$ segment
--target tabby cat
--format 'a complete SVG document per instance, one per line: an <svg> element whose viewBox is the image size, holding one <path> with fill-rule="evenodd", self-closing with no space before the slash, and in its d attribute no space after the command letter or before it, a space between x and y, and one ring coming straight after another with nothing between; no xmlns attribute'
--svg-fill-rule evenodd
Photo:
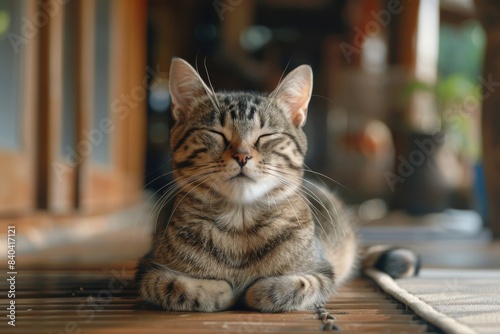
<svg viewBox="0 0 500 334"><path fill-rule="evenodd" d="M371 267L377 267L395 277L410 276L418 272L418 257L407 249L381 247L369 249L364 255L359 255L356 233L342 202L326 189L305 179L303 165L308 143L303 130L312 89L312 69L306 65L300 66L287 75L270 95L242 92L215 92L206 85L195 70L184 60L177 58L172 61L170 73L170 87L174 125L171 130L170 142L173 159L173 175L176 189L171 202L170 217L163 228L158 229L151 251L139 261L137 276L140 295L148 302L173 311L220 311L239 305L264 312L278 312L319 307L333 292L353 274L359 262Z"/></svg>

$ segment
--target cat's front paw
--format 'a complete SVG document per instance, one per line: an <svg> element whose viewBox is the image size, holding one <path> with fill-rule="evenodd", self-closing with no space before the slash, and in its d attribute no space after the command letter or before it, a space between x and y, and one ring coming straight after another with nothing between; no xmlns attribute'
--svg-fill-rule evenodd
<svg viewBox="0 0 500 334"><path fill-rule="evenodd" d="M198 281L194 290L194 294L198 301L195 305L195 311L214 312L225 310L233 304L234 300L234 296L232 288L228 282L221 280L196 280Z"/></svg>
<svg viewBox="0 0 500 334"><path fill-rule="evenodd" d="M321 284L318 277L311 275L289 275L285 276L271 277L261 279L252 285L247 291L245 295L245 301L248 306L256 310L267 312L283 312L285 311L312 308L316 304L324 302L326 297L321 290Z"/></svg>
<svg viewBox="0 0 500 334"><path fill-rule="evenodd" d="M213 312L225 310L233 304L234 298L232 287L228 282L221 280L198 279L176 274L167 270L163 272L155 271L147 273L140 285L139 293L145 299L151 303L158 305L166 310L173 311L190 311Z"/></svg>

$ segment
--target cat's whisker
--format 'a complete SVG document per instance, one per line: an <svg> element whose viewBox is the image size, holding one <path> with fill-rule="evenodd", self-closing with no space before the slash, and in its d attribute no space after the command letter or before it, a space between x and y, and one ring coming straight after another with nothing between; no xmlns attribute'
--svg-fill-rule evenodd
<svg viewBox="0 0 500 334"><path fill-rule="evenodd" d="M197 180L197 178L210 174L211 170L205 171L207 170L202 170L202 172L186 177L179 176L176 181L172 181L168 184L169 188L158 200L156 204L152 207L152 216L148 217L148 224L153 217L155 221L153 223L154 229L154 233L156 233L156 222L161 211L167 202L176 196L177 193L186 188L179 188L179 183L183 182L187 182L189 183Z"/></svg>
<svg viewBox="0 0 500 334"><path fill-rule="evenodd" d="M211 88L211 93L215 102L217 110L222 113L217 97L210 78L209 73L207 68L206 63L207 58L205 56L204 63L205 71L206 73L210 88Z"/></svg>
<svg viewBox="0 0 500 334"><path fill-rule="evenodd" d="M215 198L219 195L215 188L215 184L216 186L223 178L221 175L220 177L214 180L211 185L210 185L208 190L209 194L213 192ZM210 200L207 199L207 200L204 204L207 202L210 204L210 210L212 213L213 209L213 205L212 207L214 201Z"/></svg>
<svg viewBox="0 0 500 334"><path fill-rule="evenodd" d="M329 99L326 97L322 95L317 94L313 94L310 96L315 97L321 98L329 102L333 105L334 105L334 102L330 99Z"/></svg>
<svg viewBox="0 0 500 334"><path fill-rule="evenodd" d="M302 202L308 205L314 218L318 223L324 234L330 243L334 244L333 243L324 227L320 222L322 221L317 214L321 215L328 221L335 227L335 222L329 213L329 211L326 207L316 195L302 185L300 185L298 194L301 198ZM322 205L325 210L328 214L329 218L324 215L320 210L313 205L307 196L314 198L320 205ZM284 183L288 186L292 185L286 181L289 181L284 178L280 179L280 174L269 174L277 178L279 181ZM335 228L334 229L335 235L338 243L338 237Z"/></svg>
<svg viewBox="0 0 500 334"><path fill-rule="evenodd" d="M332 202L331 198L326 190L327 187L321 179L320 181L324 186L324 188L320 187L307 179L303 179L304 182L306 182L312 186L316 187L317 189L323 193L328 200L330 205L333 209L342 232L342 233L345 238L346 234L343 224L343 220L340 216L337 209L336 205ZM321 173L315 172L308 167L304 164L307 169L304 169L304 171L313 173L317 175L328 179L339 184L340 184L327 176ZM323 202L317 197L317 201L330 215L330 211L325 207ZM334 226L333 219L330 219L332 226ZM335 233L338 232L334 228ZM345 187L348 189L350 188ZM279 171L282 172L284 171Z"/></svg>
<svg viewBox="0 0 500 334"><path fill-rule="evenodd" d="M330 215L330 211L319 197L315 194L309 189L301 185L300 190L307 194L308 196L313 198L328 214L329 218L325 217L323 213L321 214L332 226L337 237L337 231L336 226L339 225L345 238L345 232L343 226L343 220L339 215L335 204L331 201L330 197L324 189L318 186L312 182L304 178L303 181L315 187L325 195L328 200L330 205L333 209L337 219L335 219ZM276 172L279 173L287 174L282 168L281 170L275 169ZM309 200L310 208L316 208ZM287 173L292 176L293 176L293 173ZM338 236L337 239L338 242Z"/></svg>
<svg viewBox="0 0 500 334"><path fill-rule="evenodd" d="M142 190L144 190L150 185L154 182L161 178L169 175L173 173L173 171L168 172L164 173L163 173L156 177L152 180L146 183L141 189Z"/></svg>
<svg viewBox="0 0 500 334"><path fill-rule="evenodd" d="M162 192L165 188L169 187L169 184L166 184L164 185L158 189L151 195L149 197L143 204L141 207L141 209L137 215L136 224L134 224L134 233L140 218L143 212L150 200L152 200L158 193ZM143 239L144 237L144 231L143 233ZM145 230L146 228L142 229Z"/></svg>
<svg viewBox="0 0 500 334"><path fill-rule="evenodd" d="M206 56L204 60L204 65L211 91L204 83L202 86L206 93L214 108L220 112L221 112L221 109L217 99L217 97L212 85L211 82L206 65ZM196 72L198 72L199 74L197 63L196 64Z"/></svg>
<svg viewBox="0 0 500 334"><path fill-rule="evenodd" d="M337 229L335 228L338 224L345 238L346 234L343 225L343 220L338 211L337 206L333 201L329 193L325 189L306 179L303 181L307 183L312 186L313 186L319 190L324 196L327 200L334 212L336 219L332 218L330 214L330 210L327 209L325 204L315 193L314 196L315 200L326 210L331 219L329 220L331 223L335 233L337 236ZM313 193L310 189L309 192Z"/></svg>
<svg viewBox="0 0 500 334"><path fill-rule="evenodd" d="M209 173L213 171L213 167L212 169L207 168L209 167L201 168L199 167L201 166L193 166L192 168L198 169L197 170L198 174L191 175L187 177L186 177L182 175L179 175L175 178L177 179L170 182L165 186L160 189L162 189L166 187L166 186L170 186L181 181L181 182L188 178L192 178L195 177ZM176 169L172 172L177 172L181 169ZM191 168L189 167L184 167L187 168Z"/></svg>
<svg viewBox="0 0 500 334"><path fill-rule="evenodd" d="M277 88L269 95L270 100L265 110L265 114L267 114L270 106L273 104L282 88L283 79L288 68L291 62L292 58L290 58L282 73L278 82Z"/></svg>
<svg viewBox="0 0 500 334"><path fill-rule="evenodd" d="M149 196L143 203L139 212L137 215L136 222L134 225L134 231L141 222L140 219L141 215L142 217L143 212L148 205L150 201L154 198L165 189L169 187L174 181L170 181L170 182L164 185L163 185ZM163 177L170 175L174 173L174 171L169 171L171 172L164 173L158 176L144 185L141 189L141 190L145 190L147 186L148 186L157 180ZM143 228L142 239L144 240L148 224L146 223ZM145 222L149 222L149 214L148 216L148 217ZM156 226L154 226L155 230ZM153 232L154 234L154 229Z"/></svg>
<svg viewBox="0 0 500 334"><path fill-rule="evenodd" d="M151 209L151 211L146 220L147 225L151 224L151 220L154 219L153 226L153 233L156 233L156 220L162 208L166 198L168 199L170 193L173 188L175 188L175 181L171 181L163 187L162 186L162 190L166 188L166 190L158 199Z"/></svg>
<svg viewBox="0 0 500 334"><path fill-rule="evenodd" d="M190 183L189 186L192 186L196 181L200 181L195 185L190 189L190 190L186 192L186 194L179 199L177 204L176 205L172 210L171 214L166 224L166 228L169 224L175 213L177 209L181 204L184 199L194 190L202 184L206 180L210 179L212 175L208 175L201 178L200 178ZM167 228L166 229L165 227L163 235L161 239L164 239ZM178 194L183 191L181 189L178 193ZM184 190L187 186L183 188Z"/></svg>
<svg viewBox="0 0 500 334"><path fill-rule="evenodd" d="M174 197L177 189L177 185L174 181L170 182L167 190L156 202L151 210L151 212L146 221L148 225L153 223L153 234L157 234L157 222L160 214L166 203Z"/></svg>
<svg viewBox="0 0 500 334"><path fill-rule="evenodd" d="M305 166L304 171L305 172L311 173L322 177L348 190L353 193L355 193L355 191L343 184L338 181L335 180L322 173L311 170L309 167Z"/></svg>

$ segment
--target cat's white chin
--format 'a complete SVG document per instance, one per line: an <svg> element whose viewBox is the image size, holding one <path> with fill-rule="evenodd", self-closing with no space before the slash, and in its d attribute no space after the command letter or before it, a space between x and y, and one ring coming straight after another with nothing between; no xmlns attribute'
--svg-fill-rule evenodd
<svg viewBox="0 0 500 334"><path fill-rule="evenodd" d="M251 178L241 176L243 177L235 177L223 183L219 184L219 192L223 194L231 202L242 204L246 204L255 202L261 199L271 190L277 185L272 181L266 182L262 182L262 180L257 181Z"/></svg>

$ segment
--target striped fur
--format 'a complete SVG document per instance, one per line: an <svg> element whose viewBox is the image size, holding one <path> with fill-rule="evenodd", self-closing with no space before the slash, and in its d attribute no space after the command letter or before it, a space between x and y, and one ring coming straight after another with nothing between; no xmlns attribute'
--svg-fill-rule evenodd
<svg viewBox="0 0 500 334"><path fill-rule="evenodd" d="M157 231L152 249L139 263L137 275L141 296L146 300L167 310L198 311L221 311L240 303L259 311L272 312L312 308L324 303L334 290L351 276L358 258L356 235L342 204L332 193L304 179L303 161L308 147L303 129L312 88L312 72L308 66L301 66L289 74L269 96L245 92L215 93L206 86L192 67L182 60L174 59L172 63L170 88L172 96L175 124L171 131L170 141L173 159L175 187L169 194L170 217L164 226Z"/></svg>

